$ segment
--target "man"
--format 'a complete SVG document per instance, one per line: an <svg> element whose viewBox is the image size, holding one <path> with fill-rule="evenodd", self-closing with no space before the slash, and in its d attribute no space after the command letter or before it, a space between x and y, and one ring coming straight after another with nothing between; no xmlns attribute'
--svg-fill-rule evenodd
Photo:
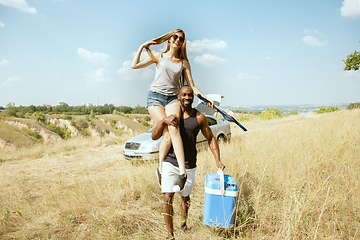
<svg viewBox="0 0 360 240"><path fill-rule="evenodd" d="M168 124L176 127L179 125L184 148L185 158L185 164L187 179L184 187L179 193L181 196L181 219L182 217L181 229L184 230L187 228L186 223L190 201L190 196L195 180L196 163L197 159L196 140L197 135L200 130L209 143L210 149L214 156L217 168L221 168L223 170L225 167L220 159L219 147L208 125L206 117L191 106L193 105L194 95L192 88L188 86L184 86L179 90L178 98L181 104L182 114L179 120L175 115L171 115L161 120L154 128L152 132L152 139L155 140L159 139L162 135L163 130ZM169 152L162 165L162 172L159 181L161 183L162 193L164 194L163 201L163 212L168 233L168 239L174 239L173 226L173 206L172 206L174 194L173 187L179 179L179 170L175 154L171 146Z"/></svg>

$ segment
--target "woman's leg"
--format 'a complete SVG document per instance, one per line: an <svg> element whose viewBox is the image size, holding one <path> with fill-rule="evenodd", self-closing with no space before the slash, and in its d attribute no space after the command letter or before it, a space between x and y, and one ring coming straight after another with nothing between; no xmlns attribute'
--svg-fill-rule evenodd
<svg viewBox="0 0 360 240"><path fill-rule="evenodd" d="M180 133L179 127L176 128L172 126L168 126L168 131L169 131L174 150L177 160L179 167L180 175L185 174L186 174L185 167L185 160L183 144L182 139ZM181 111L180 102L175 102L165 106L165 111L167 116L174 114L179 118L182 116Z"/></svg>
<svg viewBox="0 0 360 240"><path fill-rule="evenodd" d="M160 145L159 150L159 168L160 174L162 171L162 163L170 149L171 145L171 139L170 134L167 127L165 127L163 131L163 139ZM154 120L155 124L156 124L166 117L165 110L165 108L155 105L151 106L148 106L148 110L152 119Z"/></svg>

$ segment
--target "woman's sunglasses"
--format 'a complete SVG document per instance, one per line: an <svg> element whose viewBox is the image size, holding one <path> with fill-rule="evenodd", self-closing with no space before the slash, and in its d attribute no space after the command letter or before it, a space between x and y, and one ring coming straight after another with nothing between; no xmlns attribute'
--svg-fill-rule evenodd
<svg viewBox="0 0 360 240"><path fill-rule="evenodd" d="M179 36L175 34L174 33L173 38L175 42L179 37L179 40L180 42L184 42L184 37L180 37Z"/></svg>

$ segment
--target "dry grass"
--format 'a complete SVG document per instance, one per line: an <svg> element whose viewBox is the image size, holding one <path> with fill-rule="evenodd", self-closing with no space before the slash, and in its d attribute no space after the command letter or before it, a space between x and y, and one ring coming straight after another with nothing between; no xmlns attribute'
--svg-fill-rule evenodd
<svg viewBox="0 0 360 240"><path fill-rule="evenodd" d="M247 122L246 126L249 130L246 134L232 125L233 139L229 144L221 145L222 160L227 167L225 173L233 176L242 190L237 203L237 215L235 227L228 230L222 230L204 227L202 223L202 212L204 193L204 180L207 173L216 171L213 158L209 150L201 151L198 156L197 182L191 195L192 203L189 218L190 232L182 233L179 229L180 220L179 195L175 199L175 234L178 239L358 239L360 223L360 191L359 187L360 169L360 110L352 110L319 115L306 115L266 122ZM166 232L161 212L162 198L155 176L156 162L133 163L124 159L121 155L122 143L117 144L111 139L112 146L94 140L81 138L43 146L41 157L37 158L36 152L16 155L13 161L8 160L0 163L0 239L165 239Z"/></svg>

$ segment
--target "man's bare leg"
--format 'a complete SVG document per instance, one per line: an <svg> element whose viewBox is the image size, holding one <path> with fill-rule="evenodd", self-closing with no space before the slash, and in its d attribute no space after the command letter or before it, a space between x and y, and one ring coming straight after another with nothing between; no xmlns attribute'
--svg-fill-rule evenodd
<svg viewBox="0 0 360 240"><path fill-rule="evenodd" d="M186 230L187 226L186 225L188 215L188 211L190 206L190 197L188 196L186 197L181 197L181 220L182 218L181 226L180 226L182 230Z"/></svg>
<svg viewBox="0 0 360 240"><path fill-rule="evenodd" d="M173 201L174 193L164 193L163 202L163 213L169 237L170 236L174 236L173 229Z"/></svg>

